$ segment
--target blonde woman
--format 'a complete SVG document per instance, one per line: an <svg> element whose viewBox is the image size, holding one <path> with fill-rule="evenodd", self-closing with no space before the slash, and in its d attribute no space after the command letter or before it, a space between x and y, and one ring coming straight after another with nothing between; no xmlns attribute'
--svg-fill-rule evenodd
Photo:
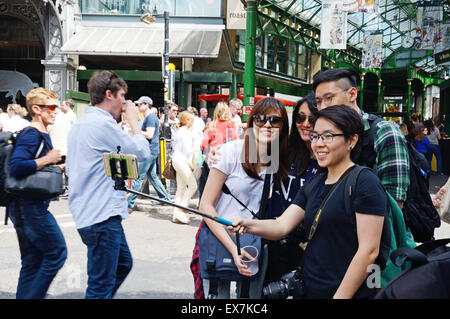
<svg viewBox="0 0 450 319"><path fill-rule="evenodd" d="M235 140L239 138L235 128L234 123L231 119L230 112L228 105L224 102L219 102L216 106L213 116L213 120L209 122L207 127L203 134L202 149L209 151L210 148L215 148L219 147L223 144L228 140Z"/></svg>
<svg viewBox="0 0 450 319"><path fill-rule="evenodd" d="M24 128L30 125L30 122L23 117L27 115L27 112L21 105L17 104L8 104L7 109L7 113L9 117L5 122L3 127L3 131L16 132L20 131Z"/></svg>
<svg viewBox="0 0 450 319"><path fill-rule="evenodd" d="M177 188L174 200L178 204L184 206L188 205L197 188L197 183L193 171L193 156L196 149L192 132L192 127L194 119L194 115L186 111L180 113L178 128L173 136L172 145L173 152L172 155L172 160L173 166L176 172L176 176ZM174 208L172 221L185 224L189 223L189 217L180 208Z"/></svg>

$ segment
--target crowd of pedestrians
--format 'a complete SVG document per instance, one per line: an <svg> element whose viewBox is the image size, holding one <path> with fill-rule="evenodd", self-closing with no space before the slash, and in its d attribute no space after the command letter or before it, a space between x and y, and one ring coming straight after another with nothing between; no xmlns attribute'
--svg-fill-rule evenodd
<svg viewBox="0 0 450 319"><path fill-rule="evenodd" d="M121 223L136 207L136 195L114 190L114 182L104 174L102 153L116 152L119 144L123 154L136 154L140 176L128 186L139 192L146 177L161 199L187 207L198 190L200 211L233 221L233 226L226 227L207 219L202 222L197 233L191 262L196 298L230 298L230 279L223 277L212 278L201 271L202 232L208 230L229 253L229 259L243 279L237 281L237 297L261 298L263 286L280 280L282 276L302 266L304 298L371 298L377 291L366 286L367 267L377 259L387 200L386 190L402 208L409 185L408 139L431 162L433 154L437 161L437 174L441 174L440 133L432 120L421 122L415 114L398 127L393 123L363 112L357 104L357 77L351 72L342 68L319 72L314 78L313 92L295 103L290 120L284 104L271 96L258 101L251 111L246 122L242 122L242 100L236 99L216 103L211 120L207 108L181 107L173 103L168 106L167 121L154 105L151 97L142 96L134 102L124 99L128 88L125 81L114 73L105 71L95 73L88 82L91 107L86 108L85 115L76 120L73 100L64 100L60 108L56 94L40 87L27 93L26 109L17 104L8 105L6 114L0 112L0 130L16 132L24 129L17 142L10 164L11 174L18 176L31 174L50 163L58 163L66 175L68 202L79 234L88 251L88 285L85 298L112 298L131 270L133 261ZM66 259L67 250L63 236L52 214L48 211L49 201L30 200L25 194L9 205L9 213L18 234L22 262L16 298L44 298L51 282ZM356 165L366 166L375 170L364 170L359 179L353 201L357 229L345 216L342 189L335 187ZM244 249L238 250L234 232L253 234L261 238L259 273L254 275L243 260L251 255ZM160 139L167 136L164 130L166 123L170 128L168 155L176 172L176 192L171 199L167 180L161 180ZM172 222L186 224L190 222L189 214L182 209L173 207ZM314 179L318 181L312 193L305 193L304 185ZM321 205L325 198L333 202L332 209L322 209ZM41 135L44 141L44 148L35 156Z"/></svg>

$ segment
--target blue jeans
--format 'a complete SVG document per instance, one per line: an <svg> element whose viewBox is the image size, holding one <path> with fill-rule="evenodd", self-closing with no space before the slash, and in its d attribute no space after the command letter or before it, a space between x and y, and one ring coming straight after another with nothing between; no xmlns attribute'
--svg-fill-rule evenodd
<svg viewBox="0 0 450 319"><path fill-rule="evenodd" d="M431 166L432 155L434 154L436 158L437 164L437 174L441 174L442 170L442 160L441 156L440 149L439 145L434 144L430 144L431 148L429 160L430 164L430 168Z"/></svg>
<svg viewBox="0 0 450 319"><path fill-rule="evenodd" d="M88 285L85 297L87 299L111 299L115 294L129 273L132 267L132 257L123 230L120 216L114 216L104 221L94 225L78 229L80 235L83 242L88 247L88 260L87 264L88 280Z"/></svg>
<svg viewBox="0 0 450 319"><path fill-rule="evenodd" d="M158 195L158 197L165 200L170 201L170 197L162 183L159 178L156 172L156 162L159 155L152 155L148 161L139 163L139 178L133 181L132 189L136 191L140 191L145 176L147 176L149 180ZM133 208L137 195L131 193L128 197L128 207Z"/></svg>
<svg viewBox="0 0 450 319"><path fill-rule="evenodd" d="M9 206L9 216L13 223L17 233L21 256L21 262L22 266L20 271L16 295L16 299L42 299L46 296L49 286L58 272L64 264L67 257L67 250L65 241L62 233L53 215L48 211L49 201L40 201L20 200L20 204L22 218L19 218L15 200Z"/></svg>

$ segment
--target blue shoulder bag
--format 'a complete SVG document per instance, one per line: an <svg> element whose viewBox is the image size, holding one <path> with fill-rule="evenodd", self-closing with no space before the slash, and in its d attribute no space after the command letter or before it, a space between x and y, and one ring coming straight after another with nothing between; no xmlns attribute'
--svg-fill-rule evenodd
<svg viewBox="0 0 450 319"><path fill-rule="evenodd" d="M203 223L198 237L199 245L199 260L201 277L205 279L218 279L230 281L236 281L249 280L250 278L240 274L235 264L232 256L224 246L216 237L207 226L206 223ZM249 245L257 247L260 253L262 252L262 238L251 234L244 234L240 236L240 246L243 247ZM221 190L226 194L231 195L240 204L246 209L250 211L252 215L259 219L260 211L257 215L232 194L226 185L224 184ZM267 174L264 183L263 198L267 196L270 183L270 174ZM260 254L258 257L260 262L262 259ZM236 239L231 237L234 242L236 243Z"/></svg>

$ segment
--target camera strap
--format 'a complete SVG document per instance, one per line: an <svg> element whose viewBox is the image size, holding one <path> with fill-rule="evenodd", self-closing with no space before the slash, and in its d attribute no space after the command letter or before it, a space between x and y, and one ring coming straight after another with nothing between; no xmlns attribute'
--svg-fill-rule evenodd
<svg viewBox="0 0 450 319"><path fill-rule="evenodd" d="M308 237L308 241L310 242L312 238L316 231L319 221L320 218L324 208L328 201L334 193L337 188L342 182L346 176L348 176L351 172L356 166L357 165L353 165L344 172L339 179L333 186L331 190L330 190L325 198L322 202L314 218Z"/></svg>

